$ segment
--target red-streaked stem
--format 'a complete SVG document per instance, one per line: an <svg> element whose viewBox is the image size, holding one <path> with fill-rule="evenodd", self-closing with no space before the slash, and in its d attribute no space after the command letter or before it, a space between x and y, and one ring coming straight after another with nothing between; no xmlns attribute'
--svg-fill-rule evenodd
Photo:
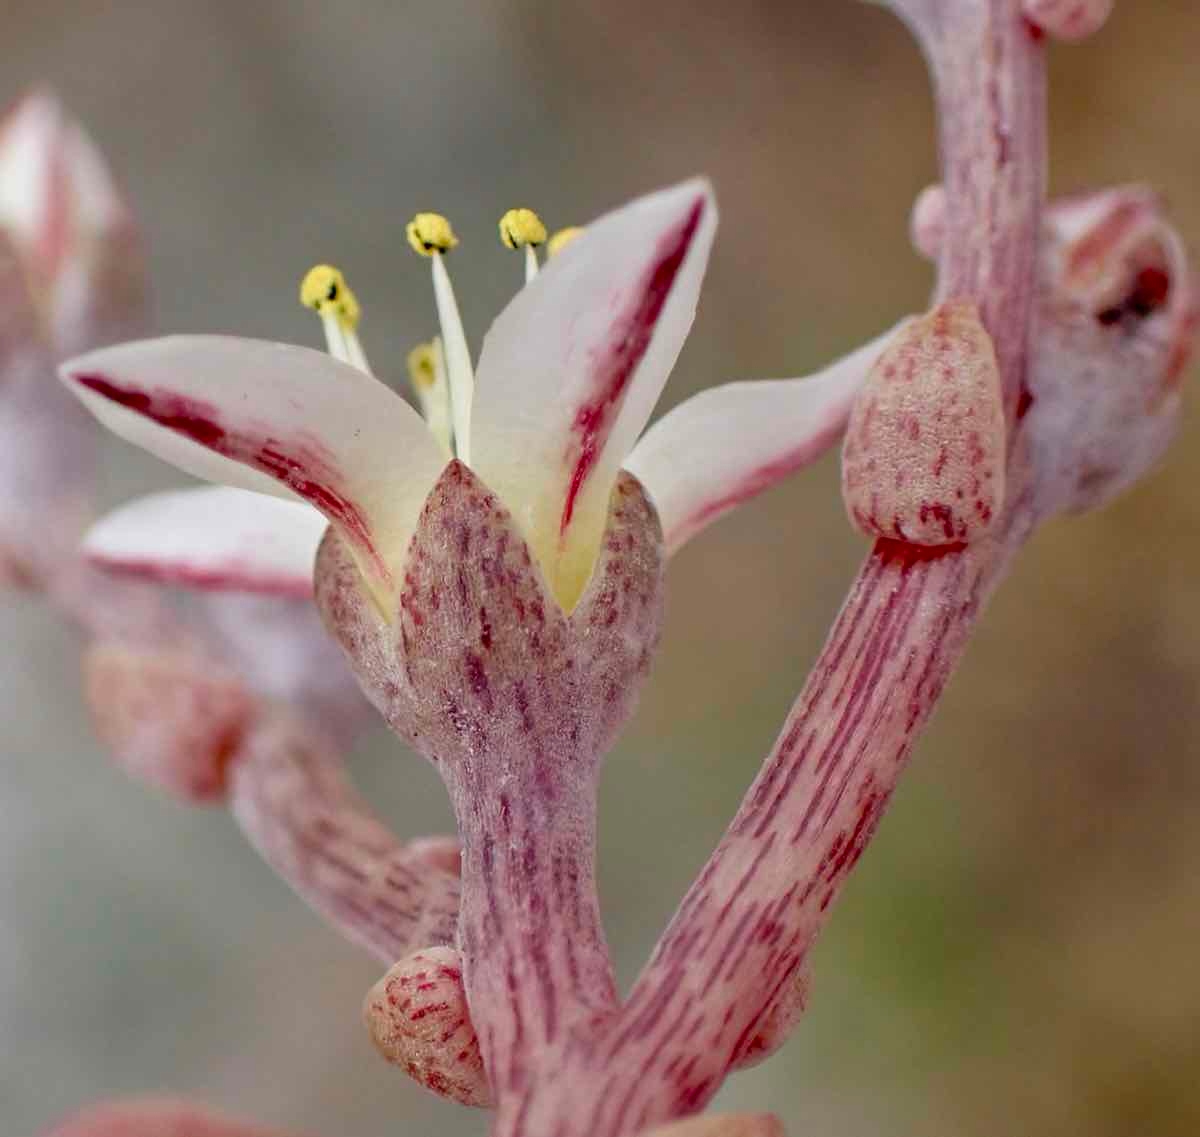
<svg viewBox="0 0 1200 1137"><path fill-rule="evenodd" d="M537 1092L500 1102L494 1136L617 1137L699 1110L712 1098L741 1048L796 977L841 885L871 837L913 746L964 649L981 605L1036 522L1021 447L1014 431L1007 507L994 535L970 545L926 551L904 543L878 542L864 565L833 631L772 752L716 852L691 889L624 1008L542 1071ZM950 204L939 276L939 297L974 300L996 346L1011 422L1024 381L1044 176L1044 58L1017 0L895 0L894 5L920 38L935 78L944 176Z"/></svg>
<svg viewBox="0 0 1200 1137"><path fill-rule="evenodd" d="M701 1109L717 1091L735 1057L797 975L829 914L831 904L874 831L914 744L963 650L982 603L1032 526L1032 514L1019 502L1001 537L960 551L929 553L898 542L879 542L866 562L804 691L788 717L778 741L717 850L692 888L620 1014L596 1038L576 1047L551 1085L568 1082L570 1096L542 1097L527 1108L530 1133L615 1137ZM497 1130L507 1135L525 1132L519 1126Z"/></svg>
<svg viewBox="0 0 1200 1137"><path fill-rule="evenodd" d="M280 876L345 938L369 950L387 966L414 950L454 942L460 885L456 876L419 846L402 843L365 803L347 778L338 739L348 733L338 721L327 730L302 718L305 707L285 713L260 690L254 691L255 715L234 742L226 760L228 805L247 839ZM157 588L115 580L79 561L55 581L50 597L85 633L98 642L115 641L154 650L168 648L195 659L196 676L228 670L201 633L167 603ZM320 698L309 693L306 708L321 707Z"/></svg>
<svg viewBox="0 0 1200 1137"><path fill-rule="evenodd" d="M1023 16L1019 0L892 0L891 5L909 25L924 51L933 80L939 125L942 178L947 201L946 234L940 257L937 297L973 299L995 344L1011 418L1025 370L1030 315L1034 296L1038 228L1045 189L1045 63L1040 34Z"/></svg>
<svg viewBox="0 0 1200 1137"><path fill-rule="evenodd" d="M594 771L567 766L560 780L550 763L510 762L491 754L479 777L449 781L463 844L459 941L470 991L472 1020L476 1023L494 1097L510 1101L525 1100L526 1091L537 1093L547 1068L553 1066L581 1025L612 1013L616 1006L616 987L600 917L594 877L596 804Z"/></svg>
<svg viewBox="0 0 1200 1137"><path fill-rule="evenodd" d="M268 718L248 731L232 761L228 804L244 835L278 874L339 932L389 965L416 949L453 942L458 918L459 880L399 840L365 805L348 781L335 750L326 748L320 736L298 722L280 716Z"/></svg>

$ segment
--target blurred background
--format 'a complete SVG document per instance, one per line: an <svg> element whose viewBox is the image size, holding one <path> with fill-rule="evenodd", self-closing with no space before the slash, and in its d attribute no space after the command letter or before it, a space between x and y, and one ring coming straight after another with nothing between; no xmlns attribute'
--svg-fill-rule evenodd
<svg viewBox="0 0 1200 1137"><path fill-rule="evenodd" d="M137 205L149 240L160 329L237 332L319 345L319 327L295 302L298 276L318 259L341 264L365 304L365 346L381 373L402 379L404 353L435 327L427 273L406 248L402 224L418 208L447 212L463 241L453 264L465 319L476 340L519 282L520 260L499 247L494 223L509 205L533 205L553 227L582 221L634 194L700 171L714 178L724 218L696 328L666 396L668 405L716 381L804 373L924 304L931 276L906 243L908 206L935 172L930 100L922 64L900 25L881 9L849 1L505 0L6 2L0 99L42 80L56 87L104 148ZM731 1080L719 1104L780 1112L794 1135L1188 1137L1200 1132L1200 714L1200 593L1200 428L1191 417L1163 472L1104 514L1055 525L1038 536L995 601L818 953L811 1013L780 1056ZM21 1137L95 1096L171 1089L323 1137L482 1133L482 1117L430 1097L376 1057L357 1019L377 966L329 933L254 856L222 811L186 811L111 770L81 710L76 647L59 620L26 598L1 597L0 619L0 1129ZM816 653L864 548L843 520L832 456L698 539L673 565L666 641L635 725L605 768L601 889L623 979L629 981L735 807ZM1200 246L1200 149L1198 137L1200 22L1192 2L1125 3L1095 42L1052 51L1052 183L1057 193L1136 178L1164 190L1184 233ZM355 757L355 775L402 833L429 832L450 819L434 774L380 731ZM178 482L172 472L110 440L106 501Z"/></svg>

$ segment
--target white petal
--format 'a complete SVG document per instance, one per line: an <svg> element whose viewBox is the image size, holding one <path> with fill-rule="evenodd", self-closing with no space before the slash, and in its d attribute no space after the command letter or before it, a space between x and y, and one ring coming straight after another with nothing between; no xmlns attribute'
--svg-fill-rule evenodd
<svg viewBox="0 0 1200 1137"><path fill-rule="evenodd" d="M808 378L733 383L701 392L673 409L651 428L630 454L625 467L642 482L658 509L668 550L673 552L718 517L819 457L844 431L853 401L872 364L901 325Z"/></svg>
<svg viewBox="0 0 1200 1137"><path fill-rule="evenodd" d="M70 251L87 252L82 243L90 236L133 223L131 213L100 151L79 124L69 117L54 94L38 89L19 100L0 124L0 222L49 276L58 270L61 258Z"/></svg>
<svg viewBox="0 0 1200 1137"><path fill-rule="evenodd" d="M473 467L502 498L526 534L560 603L571 607L587 579L602 532L615 474L650 414L690 328L716 224L716 207L708 185L694 181L643 198L598 220L543 268L496 320L484 342L479 364L472 427Z"/></svg>
<svg viewBox="0 0 1200 1137"><path fill-rule="evenodd" d="M20 98L0 124L0 225L7 229L24 254L50 266L57 260L60 245L66 240L69 205L63 148L67 130L60 104L54 96L41 90Z"/></svg>
<svg viewBox="0 0 1200 1137"><path fill-rule="evenodd" d="M75 224L82 233L93 234L131 223L133 219L128 205L103 156L93 140L79 124L72 120L66 130L63 141L63 159L72 197Z"/></svg>
<svg viewBox="0 0 1200 1137"><path fill-rule="evenodd" d="M206 487L157 493L125 504L97 522L84 538L83 551L90 561L109 570L188 588L258 592L294 596L311 596L315 551L328 525L324 517L311 506L238 489Z"/></svg>
<svg viewBox="0 0 1200 1137"><path fill-rule="evenodd" d="M379 381L320 352L270 342L211 336L178 336L107 348L75 359L61 368L63 379L110 429L167 461L202 478L245 488L299 496L320 510L346 540L383 601L391 596L393 581L422 504L445 462L418 414Z"/></svg>

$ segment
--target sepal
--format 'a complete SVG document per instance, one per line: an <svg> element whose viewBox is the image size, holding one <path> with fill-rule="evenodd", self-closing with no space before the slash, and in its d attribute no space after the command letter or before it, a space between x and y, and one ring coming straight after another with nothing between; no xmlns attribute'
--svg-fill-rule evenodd
<svg viewBox="0 0 1200 1137"><path fill-rule="evenodd" d="M569 616L558 606L514 520L495 495L462 463L451 462L428 497L408 551L396 613L383 615L367 595L341 542L331 531L317 556L316 598L328 628L345 650L365 692L400 736L436 764L482 757L495 750L556 756L556 761L597 757L630 713L659 635L662 606L662 537L656 513L633 476L624 473L612 493L601 556L577 608Z"/></svg>

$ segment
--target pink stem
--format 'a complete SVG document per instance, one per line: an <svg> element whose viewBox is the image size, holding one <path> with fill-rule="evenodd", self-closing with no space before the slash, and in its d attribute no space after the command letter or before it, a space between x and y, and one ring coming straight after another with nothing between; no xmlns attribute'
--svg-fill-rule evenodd
<svg viewBox="0 0 1200 1137"><path fill-rule="evenodd" d="M1034 297L1038 229L1045 188L1045 63L1040 34L1024 17L1018 0L893 0L892 5L911 27L925 53L934 83L947 210L939 269L938 299L965 298L974 300L995 344L1010 409L1017 402L1025 369L1029 324Z"/></svg>
<svg viewBox="0 0 1200 1137"><path fill-rule="evenodd" d="M808 683L793 708L778 742L718 848L686 898L626 1005L594 1034L562 1052L557 1068L542 1069L536 1090L515 1101L500 1098L495 1136L616 1137L699 1110L710 1100L743 1046L797 975L840 887L873 833L915 741L963 650L981 605L1036 522L1022 451L1014 435L1007 510L996 534L976 544L929 551L900 543L878 542L864 565ZM949 208L938 295L975 301L995 343L1010 412L1016 412L1024 380L1044 173L1044 58L1016 0L895 0L921 40L935 77Z"/></svg>
<svg viewBox="0 0 1200 1137"><path fill-rule="evenodd" d="M369 809L347 780L336 739L348 733L336 715L332 733L284 713L261 691L255 691L255 714L226 757L228 805L247 839L280 876L345 938L368 949L387 965L420 948L451 943L455 936L459 888L456 875L424 853L419 845L405 845ZM224 668L205 635L182 618L154 587L115 580L79 561L51 582L51 598L91 638L194 654L197 676ZM321 692L303 691L305 706L322 707ZM253 678L253 658L239 668Z"/></svg>
<svg viewBox="0 0 1200 1137"><path fill-rule="evenodd" d="M481 768L448 780L463 842L462 897L459 936L471 1006L494 1098L514 1101L539 1086L544 1072L566 1048L580 1024L614 1012L617 990L601 923L594 877L595 839L595 772L592 762L511 761L491 753Z"/></svg>
<svg viewBox="0 0 1200 1137"><path fill-rule="evenodd" d="M458 918L459 882L453 874L431 863L419 850L403 844L366 806L346 779L340 759L310 728L277 715L255 725L244 738L232 761L229 791L230 808L247 839L290 886L347 938L369 950L388 966L416 949L453 942Z"/></svg>
<svg viewBox="0 0 1200 1137"><path fill-rule="evenodd" d="M692 888L619 1016L586 1045L578 1045L546 1083L572 1085L569 1098L550 1092L527 1106L528 1133L614 1137L699 1110L712 1098L734 1061L800 971L837 894L876 828L915 741L952 672L983 602L1033 525L1024 500L1016 505L1002 537L958 552L932 554L898 542L879 542L866 562L807 685L784 725L782 734L717 850ZM504 1134L527 1132L519 1127L497 1129Z"/></svg>

